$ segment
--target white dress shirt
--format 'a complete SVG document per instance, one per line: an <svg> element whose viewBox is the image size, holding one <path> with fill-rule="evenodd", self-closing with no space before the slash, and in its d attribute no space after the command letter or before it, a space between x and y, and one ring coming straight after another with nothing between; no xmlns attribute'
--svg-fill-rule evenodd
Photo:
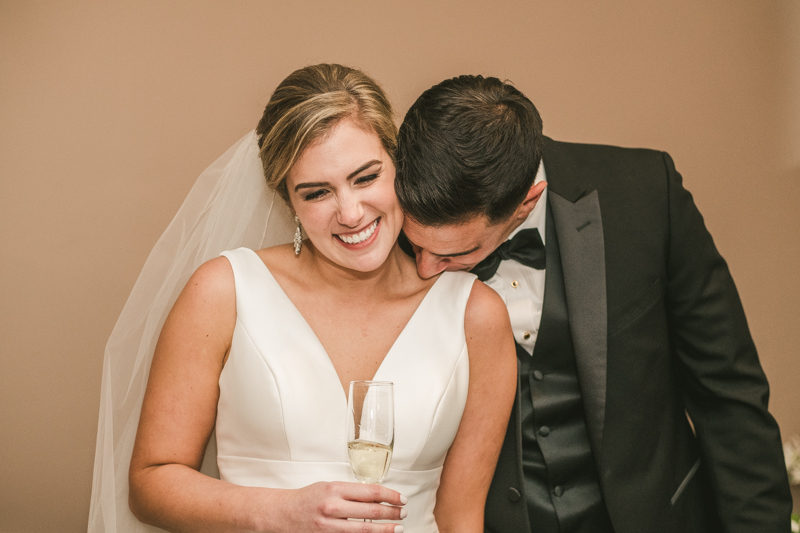
<svg viewBox="0 0 800 533"><path fill-rule="evenodd" d="M545 285L545 269L539 270L521 264L513 260L503 260L493 277L485 283L499 294L505 303L509 313L513 334L517 343L532 355L541 320ZM547 203L547 189L545 189L536 205L525 221L510 234L509 239L524 229L537 228L544 244ZM540 163L534 183L546 180L544 165Z"/></svg>

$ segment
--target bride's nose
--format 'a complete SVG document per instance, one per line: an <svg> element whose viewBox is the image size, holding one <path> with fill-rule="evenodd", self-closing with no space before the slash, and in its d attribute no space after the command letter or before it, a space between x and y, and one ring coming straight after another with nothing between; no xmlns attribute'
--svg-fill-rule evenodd
<svg viewBox="0 0 800 533"><path fill-rule="evenodd" d="M343 226L352 227L356 227L362 221L364 213L363 207L359 199L357 194L351 191L347 191L339 196L339 207L337 217L338 222Z"/></svg>

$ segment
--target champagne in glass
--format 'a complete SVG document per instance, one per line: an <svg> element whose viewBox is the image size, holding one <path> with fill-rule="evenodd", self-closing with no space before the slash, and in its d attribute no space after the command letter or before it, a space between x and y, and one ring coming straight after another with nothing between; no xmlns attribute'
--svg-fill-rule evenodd
<svg viewBox="0 0 800 533"><path fill-rule="evenodd" d="M348 402L347 431L347 444L349 460L356 479L363 483L380 484L388 472L392 457L394 438L393 387L392 382L366 381L354 381L350 383Z"/></svg>

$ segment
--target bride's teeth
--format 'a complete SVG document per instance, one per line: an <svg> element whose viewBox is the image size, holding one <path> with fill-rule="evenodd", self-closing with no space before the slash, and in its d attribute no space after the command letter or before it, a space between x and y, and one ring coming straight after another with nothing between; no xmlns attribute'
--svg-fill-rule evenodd
<svg viewBox="0 0 800 533"><path fill-rule="evenodd" d="M365 230L357 234L352 236L348 236L340 235L340 239L349 244L357 244L364 241L371 236L374 232L377 226L378 220L376 220L372 225Z"/></svg>

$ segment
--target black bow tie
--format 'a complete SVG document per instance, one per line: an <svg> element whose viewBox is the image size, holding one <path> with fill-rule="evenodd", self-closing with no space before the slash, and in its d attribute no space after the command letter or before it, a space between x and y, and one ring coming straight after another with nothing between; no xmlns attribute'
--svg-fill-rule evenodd
<svg viewBox="0 0 800 533"><path fill-rule="evenodd" d="M486 281L495 274L502 260L513 260L535 269L545 269L545 248L538 229L523 229L511 239L504 242L487 257L473 268L471 272L477 275L479 280Z"/></svg>

